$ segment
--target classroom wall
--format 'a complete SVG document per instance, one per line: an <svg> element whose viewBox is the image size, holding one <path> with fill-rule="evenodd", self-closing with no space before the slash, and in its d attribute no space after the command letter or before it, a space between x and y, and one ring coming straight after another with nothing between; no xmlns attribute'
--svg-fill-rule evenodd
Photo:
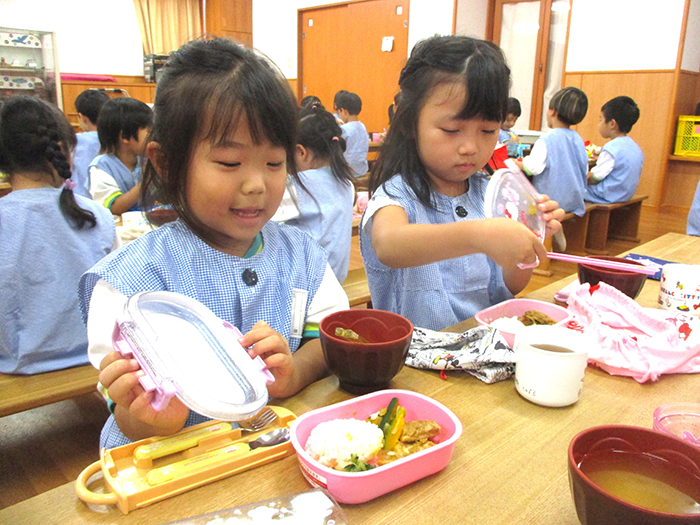
<svg viewBox="0 0 700 525"><path fill-rule="evenodd" d="M139 28L132 0L30 0L0 0L0 26L8 28L50 31L56 31L59 71L66 73L80 73L137 76L143 76L143 53Z"/></svg>
<svg viewBox="0 0 700 525"><path fill-rule="evenodd" d="M456 34L468 36L476 38L484 39L486 35L486 29L488 9L488 0L457 0L456 24Z"/></svg>

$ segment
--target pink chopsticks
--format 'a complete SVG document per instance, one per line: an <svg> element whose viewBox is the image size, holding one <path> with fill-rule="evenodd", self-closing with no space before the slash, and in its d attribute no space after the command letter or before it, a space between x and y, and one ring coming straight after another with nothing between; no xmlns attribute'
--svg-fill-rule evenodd
<svg viewBox="0 0 700 525"><path fill-rule="evenodd" d="M588 257L578 256L560 253L546 252L549 258L563 261L572 262L618 270L644 274L649 275L653 275L657 273L658 269L644 266Z"/></svg>

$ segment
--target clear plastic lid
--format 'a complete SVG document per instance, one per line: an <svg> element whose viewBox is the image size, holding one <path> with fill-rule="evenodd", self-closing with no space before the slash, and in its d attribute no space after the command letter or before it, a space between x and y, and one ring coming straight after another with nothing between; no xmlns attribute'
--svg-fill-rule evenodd
<svg viewBox="0 0 700 525"><path fill-rule="evenodd" d="M138 293L129 298L126 304L124 317L117 321L113 336L113 346L125 356L133 354L146 374L140 381L147 391L156 390L152 405L157 409L163 409L174 394L186 405L194 411L211 418L232 421L242 420L253 416L266 405L268 398L266 385L274 380L260 358L252 359L237 340L241 335L238 330L215 316L213 312L196 300L174 292L158 291Z"/></svg>
<svg viewBox="0 0 700 525"><path fill-rule="evenodd" d="M538 193L522 172L518 170L504 168L495 172L488 184L485 196L485 218L506 217L511 218L520 222L530 229L542 242L545 238L546 222L541 218L541 213L537 208L537 198Z"/></svg>

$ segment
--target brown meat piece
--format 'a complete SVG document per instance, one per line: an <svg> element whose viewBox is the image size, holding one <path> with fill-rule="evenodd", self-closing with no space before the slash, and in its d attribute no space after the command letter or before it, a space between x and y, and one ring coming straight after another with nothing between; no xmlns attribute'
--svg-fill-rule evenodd
<svg viewBox="0 0 700 525"><path fill-rule="evenodd" d="M402 434L400 438L400 442L407 443L424 442L438 435L441 430L440 426L434 421L424 420L426 421L414 421L406 422Z"/></svg>
<svg viewBox="0 0 700 525"><path fill-rule="evenodd" d="M550 317L545 314L535 310L527 310L524 315L517 319L526 326L535 325L552 325L556 322Z"/></svg>

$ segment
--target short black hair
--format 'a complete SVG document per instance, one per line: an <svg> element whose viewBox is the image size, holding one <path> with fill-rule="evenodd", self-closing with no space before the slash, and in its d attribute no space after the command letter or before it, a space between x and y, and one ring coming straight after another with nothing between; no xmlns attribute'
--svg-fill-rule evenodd
<svg viewBox="0 0 700 525"><path fill-rule="evenodd" d="M613 119L617 122L619 131L623 133L629 133L636 122L638 121L640 114L639 108L633 99L627 96L618 96L605 103L601 109L606 122L608 122Z"/></svg>
<svg viewBox="0 0 700 525"><path fill-rule="evenodd" d="M305 107L313 105L322 105L322 103L319 97L312 95L308 95L301 99L300 107Z"/></svg>
<svg viewBox="0 0 700 525"><path fill-rule="evenodd" d="M549 108L557 112L558 119L569 126L578 124L584 119L588 108L588 100L586 94L581 90L575 87L570 86L564 88L556 93L550 101Z"/></svg>
<svg viewBox="0 0 700 525"><path fill-rule="evenodd" d="M520 117L522 113L521 105L518 99L513 97L508 98L507 115L513 115L517 117Z"/></svg>
<svg viewBox="0 0 700 525"><path fill-rule="evenodd" d="M147 104L139 100L126 97L121 97L108 100L102 107L97 123L99 140L102 152L112 154L117 152L119 144L121 138L138 140L138 133L140 129L149 129L153 123L153 112Z"/></svg>
<svg viewBox="0 0 700 525"><path fill-rule="evenodd" d="M350 115L359 115L362 109L362 103L361 99L357 94L347 91L342 91L337 94L334 102L336 107L338 110L342 109L347 110Z"/></svg>
<svg viewBox="0 0 700 525"><path fill-rule="evenodd" d="M82 92L76 97L75 104L77 112L88 118L93 125L97 125L99 114L103 105L111 99L109 97L103 89L89 89Z"/></svg>

